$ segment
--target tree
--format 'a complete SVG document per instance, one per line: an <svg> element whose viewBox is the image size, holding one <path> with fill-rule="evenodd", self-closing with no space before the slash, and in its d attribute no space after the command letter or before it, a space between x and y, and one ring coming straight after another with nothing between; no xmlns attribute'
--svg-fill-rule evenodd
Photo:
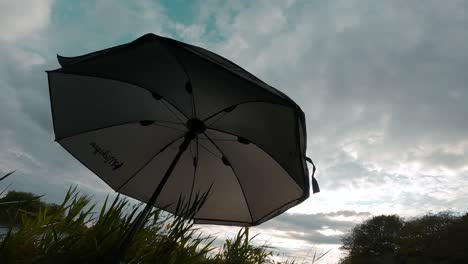
<svg viewBox="0 0 468 264"><path fill-rule="evenodd" d="M31 193L14 191L9 191L4 197L0 198L0 224L8 227L15 226L19 224L19 219L24 215L31 215L32 218L40 209L47 207L49 212L53 213L55 209L56 211L57 205L53 204L48 204L40 200L41 196L37 196Z"/></svg>
<svg viewBox="0 0 468 264"><path fill-rule="evenodd" d="M447 233L448 239L448 244L446 252L449 257L450 255L450 263L468 263L468 212L465 215L456 220L453 224L449 226Z"/></svg>
<svg viewBox="0 0 468 264"><path fill-rule="evenodd" d="M342 239L343 245L341 248L348 253L341 261L341 263L351 264L352 263L399 263L403 264L416 263L468 263L468 213L461 217L450 213L439 213L437 214L428 214L418 218L411 219L404 221L396 215L388 216L380 216L374 217L355 227L347 234Z"/></svg>
<svg viewBox="0 0 468 264"><path fill-rule="evenodd" d="M449 246L449 238L448 234L449 228L459 219L455 216L448 213L440 213L438 214L429 214L406 222L401 231L400 236L398 241L399 249L397 253L402 262L418 262L428 263L433 262L440 263L448 259L447 251Z"/></svg>
<svg viewBox="0 0 468 264"><path fill-rule="evenodd" d="M374 217L355 227L347 234L342 238L343 246L340 248L347 252L347 256L342 260L342 263L394 263L394 254L397 248L396 242L403 224L403 220L398 215L393 215L387 216L383 215Z"/></svg>
<svg viewBox="0 0 468 264"><path fill-rule="evenodd" d="M402 230L399 241L401 250L398 253L402 263L468 263L468 243L467 239L468 233L468 214L462 217L447 213L440 213L436 214L430 214L412 220L407 222Z"/></svg>

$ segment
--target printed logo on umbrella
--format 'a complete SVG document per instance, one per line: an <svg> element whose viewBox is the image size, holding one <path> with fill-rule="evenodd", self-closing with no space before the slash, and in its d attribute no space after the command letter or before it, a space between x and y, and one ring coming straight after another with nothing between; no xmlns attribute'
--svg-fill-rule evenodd
<svg viewBox="0 0 468 264"><path fill-rule="evenodd" d="M104 164L108 164L113 167L113 170L116 170L123 166L124 163L119 161L109 150L105 150L98 145L97 143L93 142L91 142L90 145L93 149L95 155L97 154L101 155L104 160Z"/></svg>

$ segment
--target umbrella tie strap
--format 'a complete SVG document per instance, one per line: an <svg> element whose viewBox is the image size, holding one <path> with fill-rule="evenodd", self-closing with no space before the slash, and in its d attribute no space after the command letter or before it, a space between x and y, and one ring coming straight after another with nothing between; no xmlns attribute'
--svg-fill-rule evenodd
<svg viewBox="0 0 468 264"><path fill-rule="evenodd" d="M317 181L314 176L316 171L316 167L311 158L310 158L306 156L305 158L307 162L309 162L312 166L313 167L312 172L311 179L312 177L312 187L313 193L317 193L320 192L320 189Z"/></svg>

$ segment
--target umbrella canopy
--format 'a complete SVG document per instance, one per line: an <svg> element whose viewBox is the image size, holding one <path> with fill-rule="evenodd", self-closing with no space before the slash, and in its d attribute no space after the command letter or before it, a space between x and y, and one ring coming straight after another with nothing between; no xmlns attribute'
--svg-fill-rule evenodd
<svg viewBox="0 0 468 264"><path fill-rule="evenodd" d="M196 194L210 191L206 201L194 217L196 223L248 226L264 222L305 200L309 195L309 179L306 161L306 138L305 117L300 107L284 94L268 85L230 61L205 49L152 34L147 34L130 43L76 57L58 57L61 68L48 73L54 129L57 142L116 191L175 213L177 200L192 201ZM157 199L150 200L158 187Z"/></svg>

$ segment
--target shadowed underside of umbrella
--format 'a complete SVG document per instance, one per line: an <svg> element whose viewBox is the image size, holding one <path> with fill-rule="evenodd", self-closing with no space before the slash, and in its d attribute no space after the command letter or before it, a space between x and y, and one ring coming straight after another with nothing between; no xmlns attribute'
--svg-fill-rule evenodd
<svg viewBox="0 0 468 264"><path fill-rule="evenodd" d="M196 223L248 226L262 223L305 200L309 195L309 181L305 155L306 143L305 118L300 108L284 94L264 83L246 71L226 59L201 48L151 34L124 45L73 58L58 57L62 68L48 72L54 127L57 142L116 191L148 203L159 185L161 189L153 205L175 213L177 200L193 201L196 194L210 191L206 201L194 218ZM169 178L162 179L174 161Z"/></svg>

